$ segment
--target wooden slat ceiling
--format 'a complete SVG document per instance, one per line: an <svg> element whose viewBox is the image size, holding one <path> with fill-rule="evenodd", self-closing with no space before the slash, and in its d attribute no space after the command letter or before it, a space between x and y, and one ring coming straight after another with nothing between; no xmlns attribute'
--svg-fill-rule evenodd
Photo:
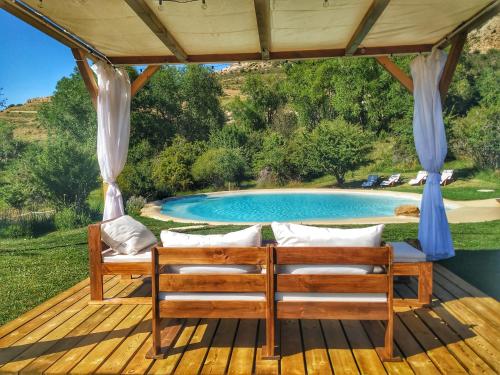
<svg viewBox="0 0 500 375"><path fill-rule="evenodd" d="M271 59L317 58L350 55L363 55L367 56L426 52L461 27L477 18L482 22L498 13L500 6L500 0L265 0L205 0L206 7L202 6L202 0L186 2L163 1L161 8L158 0L41 0L16 0L0 0L1 7L69 46L84 48L96 57L117 64L201 63Z"/></svg>

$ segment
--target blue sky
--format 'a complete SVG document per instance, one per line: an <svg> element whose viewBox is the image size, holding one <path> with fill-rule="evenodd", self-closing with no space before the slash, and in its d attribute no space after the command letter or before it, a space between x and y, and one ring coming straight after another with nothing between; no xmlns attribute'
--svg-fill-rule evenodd
<svg viewBox="0 0 500 375"><path fill-rule="evenodd" d="M75 65L70 49L8 13L0 9L0 87L4 96L7 100L7 104L16 104L23 103L30 98L51 95L55 88L57 81L64 76L71 74ZM213 65L218 70L228 64Z"/></svg>

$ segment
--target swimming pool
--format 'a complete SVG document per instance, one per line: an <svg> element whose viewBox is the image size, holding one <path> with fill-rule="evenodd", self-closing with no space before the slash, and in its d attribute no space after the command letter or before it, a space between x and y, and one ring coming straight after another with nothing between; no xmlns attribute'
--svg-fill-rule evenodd
<svg viewBox="0 0 500 375"><path fill-rule="evenodd" d="M374 217L393 216L395 208L403 204L420 205L419 198L363 193L326 192L295 192L267 192L261 193L243 192L215 194L203 194L171 199L164 202L161 207L161 213L174 218L203 222L224 222L239 223L283 221L319 221Z"/></svg>

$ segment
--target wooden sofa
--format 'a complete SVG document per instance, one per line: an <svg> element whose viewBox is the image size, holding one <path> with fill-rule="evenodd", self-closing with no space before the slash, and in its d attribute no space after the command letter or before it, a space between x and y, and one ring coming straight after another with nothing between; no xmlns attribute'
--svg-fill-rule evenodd
<svg viewBox="0 0 500 375"><path fill-rule="evenodd" d="M221 318L266 319L266 342L262 352L264 358L269 358L273 351L272 341L274 337L273 310L273 295L269 284L268 271L273 269L270 255L271 247L259 247L224 248L220 247L188 248L170 248L154 247L152 251L152 269L154 273L152 279L152 330L153 346L148 358L163 358L175 340L182 327L179 323L166 327L166 332L161 332L161 320L165 318ZM254 265L265 271L253 273L232 274L214 273L184 274L169 272L169 267L178 265Z"/></svg>
<svg viewBox="0 0 500 375"><path fill-rule="evenodd" d="M123 277L129 277L132 275L151 275L151 251L145 251L133 256L126 256L114 254L102 240L101 233L101 226L102 222L88 225L88 242L90 277L90 295L91 303L96 303L139 304L151 304L151 297L139 297L117 298L105 299L103 293L103 280L105 275L120 275Z"/></svg>
<svg viewBox="0 0 500 375"><path fill-rule="evenodd" d="M354 320L386 320L384 344L384 348L376 348L380 356L384 361L393 360L393 295L392 249L390 245L380 247L281 247L273 246L271 254L272 260L276 267L276 274L268 274L269 283L275 302L275 318L280 319L331 319ZM299 264L304 265L370 265L383 266L386 273L376 274L293 274L282 271L283 266ZM273 332L275 327L271 327L268 332ZM268 345L274 347L274 343L270 341ZM275 340L273 335L270 339ZM307 293L302 295L296 293Z"/></svg>

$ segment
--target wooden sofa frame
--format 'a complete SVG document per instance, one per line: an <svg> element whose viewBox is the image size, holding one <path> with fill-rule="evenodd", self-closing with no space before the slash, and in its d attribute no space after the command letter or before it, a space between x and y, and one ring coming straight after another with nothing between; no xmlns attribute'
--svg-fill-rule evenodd
<svg viewBox="0 0 500 375"><path fill-rule="evenodd" d="M271 260L276 266L276 273L268 275L270 287L273 293L282 292L325 293L385 293L387 297L386 302L349 302L283 301L275 302L275 319L331 319L354 320L386 320L384 347L376 349L383 361L397 360L393 355L393 282L392 263L393 251L390 245L381 247L313 247L272 247ZM299 274L280 273L280 266L295 264L375 265L384 266L386 273L357 275ZM274 332L275 328L271 327L268 332ZM275 347L274 342L269 342L270 346ZM275 340L273 335L270 339Z"/></svg>
<svg viewBox="0 0 500 375"><path fill-rule="evenodd" d="M100 304L151 304L151 297L131 297L119 298L121 297L106 299L104 298L103 285L105 275L120 275L123 277L129 277L132 275L151 275L151 262L138 262L108 263L103 263L103 251L109 247L101 240L101 227L102 221L88 226L88 242L90 282L90 297L91 303Z"/></svg>
<svg viewBox="0 0 500 375"><path fill-rule="evenodd" d="M176 339L182 327L181 323L171 325L165 328L165 332L161 332L161 318L227 318L250 319L266 319L266 341L262 350L263 358L272 358L273 348L270 344L274 337L273 300L274 296L270 287L268 275L273 268L270 255L272 247L242 247L238 248L208 247L186 248L170 248L154 247L152 251L152 261L151 268L154 272L152 278L152 333L153 347L147 358L164 358L173 343ZM266 273L234 274L190 274L168 273L168 265L256 265L266 269ZM242 293L251 292L263 293L265 297L264 301L234 300L218 301L212 300L164 300L159 298L160 292L184 292L188 293L209 292L213 293L232 292Z"/></svg>

